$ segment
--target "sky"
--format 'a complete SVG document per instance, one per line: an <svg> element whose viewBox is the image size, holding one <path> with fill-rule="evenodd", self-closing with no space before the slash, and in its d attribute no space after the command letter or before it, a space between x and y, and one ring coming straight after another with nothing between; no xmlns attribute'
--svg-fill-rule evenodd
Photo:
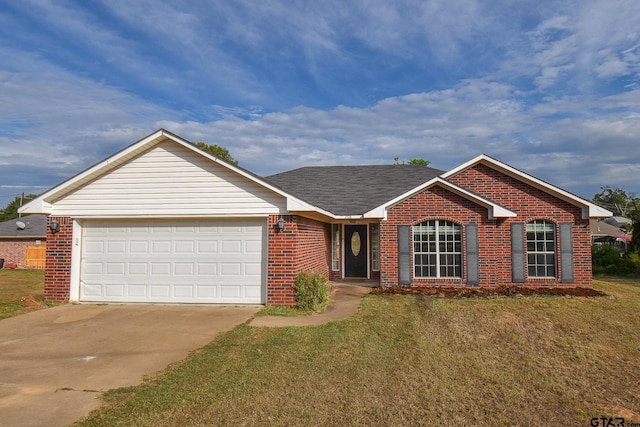
<svg viewBox="0 0 640 427"><path fill-rule="evenodd" d="M241 166L263 176L307 165L390 164L396 159L426 158L437 169L449 170L483 153L582 197L591 198L606 185L640 195L640 2L636 0L420 0L416 1L142 0L0 0L0 208L23 192L39 194L162 127L192 141L225 146Z"/></svg>

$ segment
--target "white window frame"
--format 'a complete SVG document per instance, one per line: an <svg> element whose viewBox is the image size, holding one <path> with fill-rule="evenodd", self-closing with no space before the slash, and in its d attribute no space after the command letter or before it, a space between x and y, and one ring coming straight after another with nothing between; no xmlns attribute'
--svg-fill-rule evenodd
<svg viewBox="0 0 640 427"><path fill-rule="evenodd" d="M557 258L556 227L553 222L545 220L535 220L526 224L527 271L528 277L535 278L557 278ZM538 275L538 271L541 267L545 274ZM551 263L547 262L550 258L553 262ZM554 274L547 274L551 271Z"/></svg>
<svg viewBox="0 0 640 427"><path fill-rule="evenodd" d="M443 220L428 220L414 226L412 235L413 239L413 256L414 264L413 273L415 278L462 278L463 274L463 261L462 252L463 248L462 235L462 226L451 221ZM418 257L426 257L432 256L435 257L435 264L427 264L417 263ZM426 230L421 230L422 227L433 227L433 240L427 239L422 238L430 233ZM454 262L450 264L443 265L442 260L443 256L453 256ZM450 275L446 274L442 274L442 268L458 270L459 274ZM436 275L429 274L429 268L434 268ZM448 246L452 243L455 250L449 250ZM450 233L444 227L453 227ZM453 237L453 240L447 240L447 237ZM429 250L430 245L434 250ZM420 274L418 274L418 268L420 268ZM427 271L426 275L423 273Z"/></svg>

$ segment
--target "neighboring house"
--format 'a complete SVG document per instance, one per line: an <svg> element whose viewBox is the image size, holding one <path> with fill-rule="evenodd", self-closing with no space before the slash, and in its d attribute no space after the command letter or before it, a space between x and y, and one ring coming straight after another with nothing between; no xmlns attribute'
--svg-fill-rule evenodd
<svg viewBox="0 0 640 427"><path fill-rule="evenodd" d="M616 247L623 251L626 251L627 245L631 242L632 236L631 234L627 234L624 230L608 223L608 222L595 219L590 219L590 226L593 243L597 245L608 244Z"/></svg>
<svg viewBox="0 0 640 427"><path fill-rule="evenodd" d="M606 223L613 226L618 228L629 227L629 228L632 226L633 222L632 220L624 217L618 216L612 216L614 217L607 218L603 221Z"/></svg>
<svg viewBox="0 0 640 427"><path fill-rule="evenodd" d="M47 225L47 215L37 214L21 217L0 223L0 259L2 259L4 267L13 266L20 268L44 268L45 264L46 231Z"/></svg>
<svg viewBox="0 0 640 427"><path fill-rule="evenodd" d="M210 155L180 137L161 129L53 188L20 209L25 212L50 214L44 294L50 301L159 302L293 305L296 274L303 270L319 271L334 280L377 279L381 285L442 286L592 286L589 218L612 216L609 212L592 203L487 156L479 156L448 172L415 165L307 167L264 178Z"/></svg>

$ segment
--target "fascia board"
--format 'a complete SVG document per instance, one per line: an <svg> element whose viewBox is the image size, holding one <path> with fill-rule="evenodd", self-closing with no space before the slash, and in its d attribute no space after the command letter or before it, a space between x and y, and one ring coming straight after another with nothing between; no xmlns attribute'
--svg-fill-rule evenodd
<svg viewBox="0 0 640 427"><path fill-rule="evenodd" d="M442 177L446 179L478 163L483 163L517 179L525 182L543 191L553 195L569 203L582 208L582 219L605 217L613 216L611 212L595 204L562 189L530 175L493 158L485 154L481 154L473 159L443 174Z"/></svg>

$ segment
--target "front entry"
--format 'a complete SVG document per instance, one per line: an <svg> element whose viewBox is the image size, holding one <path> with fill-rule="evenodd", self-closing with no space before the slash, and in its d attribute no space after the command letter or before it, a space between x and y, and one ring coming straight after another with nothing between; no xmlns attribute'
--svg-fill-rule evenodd
<svg viewBox="0 0 640 427"><path fill-rule="evenodd" d="M368 251L367 238L368 234L366 225L345 225L345 277L358 277L367 278L367 269Z"/></svg>

